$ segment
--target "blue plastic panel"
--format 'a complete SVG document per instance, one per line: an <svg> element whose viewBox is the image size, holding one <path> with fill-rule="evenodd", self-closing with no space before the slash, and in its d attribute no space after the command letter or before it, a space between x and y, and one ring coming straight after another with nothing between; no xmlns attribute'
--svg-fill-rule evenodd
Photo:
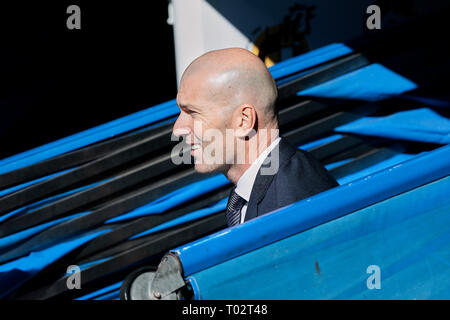
<svg viewBox="0 0 450 320"><path fill-rule="evenodd" d="M171 220L155 227L147 230L134 236L130 237L130 240L145 236L158 231L166 229L185 223L199 219L222 211L226 210L227 203L229 198L227 197L208 207L193 211L182 216Z"/></svg>
<svg viewBox="0 0 450 320"><path fill-rule="evenodd" d="M40 178L17 185L14 186L6 189L0 190L0 197L2 197L22 189L40 182L57 176L72 170L73 169L69 169L51 174Z"/></svg>
<svg viewBox="0 0 450 320"><path fill-rule="evenodd" d="M449 108L450 106L450 101L443 99L438 99L433 97L425 96L410 95L406 94L402 94L401 97L402 98L414 101L430 106L444 108Z"/></svg>
<svg viewBox="0 0 450 320"><path fill-rule="evenodd" d="M78 133L30 150L4 159L0 161L0 174L27 166L62 154L118 135L156 122L163 119L179 114L179 108L177 107L174 99L169 101L132 114L87 130Z"/></svg>
<svg viewBox="0 0 450 320"><path fill-rule="evenodd" d="M49 197L27 205L9 212L0 216L0 223L6 221L11 218L27 213L30 213L52 202L55 202L60 199L73 194L80 191L90 188L105 182L109 180L110 178L99 181L68 191Z"/></svg>
<svg viewBox="0 0 450 320"><path fill-rule="evenodd" d="M363 169L354 173L348 174L342 177L338 177L337 180L339 184L343 185L364 177L370 175L372 175L377 172L388 168L396 165L412 158L423 155L428 152L423 152L416 155L416 154L401 153L395 154L391 157L385 160L378 162Z"/></svg>
<svg viewBox="0 0 450 320"><path fill-rule="evenodd" d="M80 216L85 215L90 213L90 211L85 211L87 212L83 212L71 215L58 219L47 222L21 231L4 237L0 239L0 251L5 248L26 239L53 226L68 220L73 219Z"/></svg>
<svg viewBox="0 0 450 320"><path fill-rule="evenodd" d="M226 185L230 183L224 175L220 174L200 181L192 183L186 186L169 193L159 198L158 199L122 215L112 218L104 223L112 223L125 220L153 214L159 214L165 211L190 200L195 197L202 195Z"/></svg>
<svg viewBox="0 0 450 320"><path fill-rule="evenodd" d="M297 95L304 96L350 99L357 99L369 101L376 101L392 97L417 88L415 83L379 64L372 64L336 78L319 85L298 92Z"/></svg>
<svg viewBox="0 0 450 320"><path fill-rule="evenodd" d="M28 255L23 257L0 265L0 288L2 289L0 292L0 298L7 295L33 276L35 274L44 268L65 255L69 252L88 242L101 234L109 230L104 230L84 234L57 244L43 250L32 252Z"/></svg>
<svg viewBox="0 0 450 320"><path fill-rule="evenodd" d="M421 108L412 110L398 112L389 116L379 117L364 117L355 121L351 122L335 128L335 132L340 132L351 133L389 138L417 141L441 144L450 144L450 120L427 108Z"/></svg>
<svg viewBox="0 0 450 320"><path fill-rule="evenodd" d="M450 187L450 176L439 180L368 207L220 264L190 276L189 279L195 289L196 299L450 299L450 198L448 194ZM367 272L368 267L374 265L380 268L380 289L369 289L367 282L373 271Z"/></svg>
<svg viewBox="0 0 450 320"><path fill-rule="evenodd" d="M102 300L113 299L117 298L120 294L120 288L122 284L122 281L108 286L99 290L95 291L81 297L74 299L77 300L86 300L93 299L98 300L98 299ZM112 295L114 296L109 296Z"/></svg>
<svg viewBox="0 0 450 320"><path fill-rule="evenodd" d="M276 79L291 74L291 73L300 71L305 69L310 68L333 59L338 58L353 52L353 50L347 46L343 44L339 43L334 43L314 50L289 59L278 63L268 69L272 75Z"/></svg>
<svg viewBox="0 0 450 320"><path fill-rule="evenodd" d="M324 145L327 143L329 143L343 137L343 135L339 134L336 134L329 136L312 141L297 147L304 150L309 150L319 146Z"/></svg>
<svg viewBox="0 0 450 320"><path fill-rule="evenodd" d="M338 187L323 192L240 225L224 230L172 250L178 255L183 266L184 276L190 275L256 249L280 240L367 206L404 192L423 184L447 176L450 172L450 146L445 146L387 169Z"/></svg>

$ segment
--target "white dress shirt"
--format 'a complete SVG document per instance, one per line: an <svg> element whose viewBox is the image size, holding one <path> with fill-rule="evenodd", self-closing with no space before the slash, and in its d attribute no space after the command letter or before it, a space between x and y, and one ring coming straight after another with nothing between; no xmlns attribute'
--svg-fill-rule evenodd
<svg viewBox="0 0 450 320"><path fill-rule="evenodd" d="M241 217L240 221L241 225L244 222L247 209L247 206L256 177L259 169L269 153L276 147L279 142L281 138L279 137L271 143L258 157L244 173L240 178L237 183L235 191L241 197L247 201L241 209Z"/></svg>

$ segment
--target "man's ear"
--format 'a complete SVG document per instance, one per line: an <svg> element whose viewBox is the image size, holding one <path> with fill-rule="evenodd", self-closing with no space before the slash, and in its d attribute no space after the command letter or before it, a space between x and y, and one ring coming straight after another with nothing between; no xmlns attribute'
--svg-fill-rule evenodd
<svg viewBox="0 0 450 320"><path fill-rule="evenodd" d="M236 109L233 115L233 119L235 131L235 136L240 138L251 137L256 133L257 115L256 111L253 105L249 104L243 104Z"/></svg>

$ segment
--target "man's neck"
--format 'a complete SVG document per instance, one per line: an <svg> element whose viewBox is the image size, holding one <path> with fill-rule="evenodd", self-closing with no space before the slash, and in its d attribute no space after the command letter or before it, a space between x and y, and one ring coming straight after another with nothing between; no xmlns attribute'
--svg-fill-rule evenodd
<svg viewBox="0 0 450 320"><path fill-rule="evenodd" d="M250 166L252 164L246 164L248 163L244 164L235 164L232 166L230 168L225 174L228 180L232 182L235 186L236 185L240 178Z"/></svg>
<svg viewBox="0 0 450 320"><path fill-rule="evenodd" d="M227 178L231 182L236 185L239 180L245 172L260 155L278 138L278 134L274 136L271 135L269 129L269 134L267 134L267 143L259 143L259 134L257 134L247 141L245 141L245 163L237 163L233 164L225 174ZM255 139L255 141L251 141L251 139Z"/></svg>

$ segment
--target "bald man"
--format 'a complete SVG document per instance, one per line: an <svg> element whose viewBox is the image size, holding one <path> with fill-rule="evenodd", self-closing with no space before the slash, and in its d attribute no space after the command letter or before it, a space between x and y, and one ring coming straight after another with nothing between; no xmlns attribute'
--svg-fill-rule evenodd
<svg viewBox="0 0 450 320"><path fill-rule="evenodd" d="M209 52L195 59L188 67L182 76L176 102L181 112L174 125L173 132L176 137L183 137L191 149L196 171L203 173L222 172L234 185L227 204L227 220L229 226L234 226L323 191L338 186L337 182L319 162L309 153L294 147L278 135L278 120L276 107L277 89L275 82L265 65L257 56L247 50L238 48L230 48Z"/></svg>

